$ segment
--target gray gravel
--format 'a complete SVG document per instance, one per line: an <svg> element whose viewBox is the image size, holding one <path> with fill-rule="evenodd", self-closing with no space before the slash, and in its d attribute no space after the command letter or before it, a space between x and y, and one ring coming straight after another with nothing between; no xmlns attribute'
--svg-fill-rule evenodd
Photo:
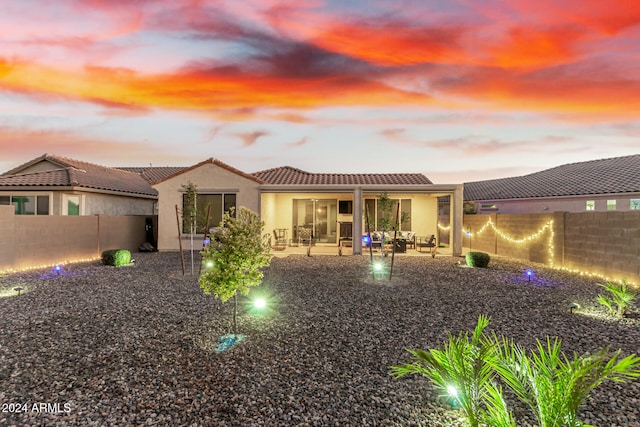
<svg viewBox="0 0 640 427"><path fill-rule="evenodd" d="M480 313L491 316L491 329L530 347L548 335L562 337L564 351L581 353L607 346L640 355L640 321L636 304L628 320L609 319L594 300L600 290L592 280L534 265L536 276L530 283L524 278L525 264L494 257L488 269L460 268L452 257L397 257L393 281L372 281L368 273L368 257L296 256L274 259L259 290L269 296L271 310L261 317L250 314L244 296L240 301L240 328L246 339L225 353L211 351L217 337L231 331L232 302L223 304L202 293L194 277L182 277L178 253L134 254L136 265L117 268L90 263L69 266L59 275L43 270L0 277L0 288L24 287L28 291L20 296L0 298L0 401L5 412L0 413L0 425L93 425L322 426L463 426L460 415L438 396L425 378L413 376L395 379L388 375L389 366L409 360L406 348L429 348L441 345L449 333L473 328ZM640 381L622 384L606 383L595 391L582 410L583 421L599 426L640 426ZM523 426L533 425L525 408L515 407ZM575 301L581 306L577 313L570 314L567 305Z"/></svg>

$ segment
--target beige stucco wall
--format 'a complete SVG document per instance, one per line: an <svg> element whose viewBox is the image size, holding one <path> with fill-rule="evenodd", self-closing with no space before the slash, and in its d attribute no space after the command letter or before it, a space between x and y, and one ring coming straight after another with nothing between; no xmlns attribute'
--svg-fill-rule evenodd
<svg viewBox="0 0 640 427"><path fill-rule="evenodd" d="M116 216L125 215L153 215L155 200L151 199L147 199L95 193L85 193L83 196L84 207L83 214L86 215L97 215L95 214Z"/></svg>
<svg viewBox="0 0 640 427"><path fill-rule="evenodd" d="M211 163L204 163L197 167L188 170L174 177L159 183L153 186L158 192L158 250L179 250L179 245L175 206L182 208L183 186L191 182L196 185L198 192L207 193L236 193L236 206L245 207L256 212L260 211L259 183L255 181ZM190 246L189 238L185 234L182 238L183 250ZM194 241L197 248L202 248L202 236Z"/></svg>

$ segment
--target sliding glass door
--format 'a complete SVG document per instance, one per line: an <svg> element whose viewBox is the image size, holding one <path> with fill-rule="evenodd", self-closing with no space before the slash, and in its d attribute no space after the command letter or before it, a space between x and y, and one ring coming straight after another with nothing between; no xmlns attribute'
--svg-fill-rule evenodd
<svg viewBox="0 0 640 427"><path fill-rule="evenodd" d="M333 199L293 199L293 239L304 239L307 235L311 235L315 242L322 243L337 243L337 200Z"/></svg>

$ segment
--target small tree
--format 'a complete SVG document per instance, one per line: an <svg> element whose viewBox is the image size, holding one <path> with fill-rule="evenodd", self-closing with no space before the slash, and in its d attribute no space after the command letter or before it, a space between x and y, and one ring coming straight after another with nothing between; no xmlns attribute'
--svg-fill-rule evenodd
<svg viewBox="0 0 640 427"><path fill-rule="evenodd" d="M184 224L188 224L190 241L191 265L191 275L193 275L194 269L194 235L196 231L197 203L197 187L190 180L187 185L182 185L182 187L185 192L183 200L183 204L182 215Z"/></svg>
<svg viewBox="0 0 640 427"><path fill-rule="evenodd" d="M233 328L234 335L237 335L237 293L247 295L251 287L261 284L263 277L262 267L270 265L270 254L269 235L263 235L264 222L260 221L258 214L246 208L240 207L235 217L233 209L226 213L220 225L211 235L211 242L202 252L203 261L207 267L200 275L199 282L205 294L212 294L223 302L234 297Z"/></svg>
<svg viewBox="0 0 640 427"><path fill-rule="evenodd" d="M400 224L408 220L409 218L409 213L400 211L399 206L399 201L389 198L387 191L378 196L378 200L377 204L378 208L378 215L377 224L381 232L381 256L384 257L385 255L384 247L385 243L385 232L393 230L398 230ZM394 209L396 210L397 214L394 222ZM392 269L390 269L389 279L391 279ZM395 245L395 241L391 243Z"/></svg>

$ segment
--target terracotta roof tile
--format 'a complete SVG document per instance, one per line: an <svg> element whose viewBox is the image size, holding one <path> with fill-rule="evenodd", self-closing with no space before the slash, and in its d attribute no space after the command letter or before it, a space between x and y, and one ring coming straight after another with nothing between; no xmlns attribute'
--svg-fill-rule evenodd
<svg viewBox="0 0 640 427"><path fill-rule="evenodd" d="M473 201L562 196L640 192L640 155L635 155L568 164L523 176L481 181L464 183L464 199Z"/></svg>
<svg viewBox="0 0 640 427"><path fill-rule="evenodd" d="M116 169L124 170L130 172L136 173L143 177L148 183L153 184L166 178L184 171L187 167L172 167L168 166L160 167L155 167L152 166L148 167L119 167Z"/></svg>
<svg viewBox="0 0 640 427"><path fill-rule="evenodd" d="M341 174L319 173L312 173L288 166L282 166L253 173L253 175L259 178L269 184L284 185L410 185L433 184L424 174L413 173L375 174Z"/></svg>
<svg viewBox="0 0 640 427"><path fill-rule="evenodd" d="M8 172L15 172L42 161L47 161L61 167L58 169L21 174L17 173L10 174L6 173L0 176L0 186L33 186L42 187L46 186L61 187L70 186L148 196L157 196L157 191L151 187L147 181L138 174L114 168L107 167L54 155L47 154Z"/></svg>

